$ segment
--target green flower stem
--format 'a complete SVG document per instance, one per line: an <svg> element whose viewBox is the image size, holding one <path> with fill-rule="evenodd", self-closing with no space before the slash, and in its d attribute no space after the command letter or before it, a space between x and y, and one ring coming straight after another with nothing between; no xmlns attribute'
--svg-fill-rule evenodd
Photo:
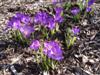
<svg viewBox="0 0 100 75"><path fill-rule="evenodd" d="M55 33L55 29L51 30L51 35L52 37Z"/></svg>
<svg viewBox="0 0 100 75"><path fill-rule="evenodd" d="M13 32L14 39L18 42L22 43L22 45L24 45L30 43L28 39L24 37L23 36L19 30L17 30Z"/></svg>
<svg viewBox="0 0 100 75"><path fill-rule="evenodd" d="M82 21L87 15L87 12L85 10L83 18L82 17Z"/></svg>
<svg viewBox="0 0 100 75"><path fill-rule="evenodd" d="M22 33L21 35L20 31L15 32L17 33L18 39L19 40L24 41L23 38Z"/></svg>
<svg viewBox="0 0 100 75"><path fill-rule="evenodd" d="M77 3L79 6L81 10L81 12L84 8L82 0L79 0Z"/></svg>
<svg viewBox="0 0 100 75"><path fill-rule="evenodd" d="M46 37L46 39L50 38L48 37L48 33L46 29L44 27L42 33L43 31L43 36L45 40Z"/></svg>
<svg viewBox="0 0 100 75"><path fill-rule="evenodd" d="M55 61L49 58L45 55L43 53L43 47L40 47L39 51L40 49L40 53L42 60L42 67L43 69L48 71L50 68L54 69L56 64Z"/></svg>
<svg viewBox="0 0 100 75"><path fill-rule="evenodd" d="M70 41L71 37L72 36L67 35L67 40L66 41L68 50L71 45L71 39Z"/></svg>
<svg viewBox="0 0 100 75"><path fill-rule="evenodd" d="M48 70L49 68L47 64L46 57L43 53L43 47L40 47L40 52L43 63L42 61L42 67L44 70Z"/></svg>
<svg viewBox="0 0 100 75"><path fill-rule="evenodd" d="M71 46L72 46L76 40L76 37L72 36L71 33L70 29L68 27L65 34L64 33L65 39L65 45L66 43L68 50L70 47Z"/></svg>
<svg viewBox="0 0 100 75"><path fill-rule="evenodd" d="M77 16L73 16L73 18L75 22L79 21L80 17L80 14L75 15Z"/></svg>
<svg viewBox="0 0 100 75"><path fill-rule="evenodd" d="M71 40L71 45L73 45L76 40L76 37L73 37Z"/></svg>
<svg viewBox="0 0 100 75"><path fill-rule="evenodd" d="M70 6L71 8L71 4L72 3L68 2L66 3L65 3L63 7L67 10L69 10Z"/></svg>
<svg viewBox="0 0 100 75"><path fill-rule="evenodd" d="M34 53L32 53L36 55L36 61L39 65L40 61L38 58L38 54Z"/></svg>

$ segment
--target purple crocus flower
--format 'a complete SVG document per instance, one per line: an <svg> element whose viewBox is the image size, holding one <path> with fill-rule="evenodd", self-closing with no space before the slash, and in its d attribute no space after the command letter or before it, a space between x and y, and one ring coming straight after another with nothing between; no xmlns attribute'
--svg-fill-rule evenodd
<svg viewBox="0 0 100 75"><path fill-rule="evenodd" d="M12 17L8 23L8 27L11 27L17 29L19 28L21 24L19 20L15 17Z"/></svg>
<svg viewBox="0 0 100 75"><path fill-rule="evenodd" d="M41 11L40 14L39 20L42 24L46 25L48 23L47 18L48 20L48 13L44 11Z"/></svg>
<svg viewBox="0 0 100 75"><path fill-rule="evenodd" d="M94 0L89 0L88 3L88 7L92 5L94 5L92 4L96 1Z"/></svg>
<svg viewBox="0 0 100 75"><path fill-rule="evenodd" d="M48 24L45 26L47 27L51 30L55 28L55 24L54 17L50 15L48 17Z"/></svg>
<svg viewBox="0 0 100 75"><path fill-rule="evenodd" d="M59 23L63 21L62 15L63 11L64 10L60 7L56 7L55 10L56 14L55 12L55 21Z"/></svg>
<svg viewBox="0 0 100 75"><path fill-rule="evenodd" d="M46 55L50 58L55 59L53 60L58 60L59 61L63 59L62 50L60 46L57 42L53 41L49 41L51 42L46 42L44 43L44 47L43 51L45 55Z"/></svg>
<svg viewBox="0 0 100 75"><path fill-rule="evenodd" d="M63 12L63 8L59 7L56 7L55 10L56 14L62 15L60 14Z"/></svg>
<svg viewBox="0 0 100 75"><path fill-rule="evenodd" d="M81 10L77 7L73 7L71 10L71 12L73 15L77 15L80 11Z"/></svg>
<svg viewBox="0 0 100 75"><path fill-rule="evenodd" d="M29 15L24 14L20 13L16 13L15 17L19 19L21 22L25 24L29 23L31 19Z"/></svg>
<svg viewBox="0 0 100 75"><path fill-rule="evenodd" d="M31 34L34 30L32 26L26 26L28 25L24 26L23 26L19 28L20 32L22 33L24 37L30 37Z"/></svg>
<svg viewBox="0 0 100 75"><path fill-rule="evenodd" d="M55 14L55 21L59 23L61 23L63 20L62 16L58 14Z"/></svg>
<svg viewBox="0 0 100 75"><path fill-rule="evenodd" d="M48 15L50 15L46 12L44 11L40 11L36 13L34 17L34 22L37 23L41 23L43 25L48 24Z"/></svg>
<svg viewBox="0 0 100 75"><path fill-rule="evenodd" d="M93 9L91 7L87 7L86 10L86 12L89 12Z"/></svg>
<svg viewBox="0 0 100 75"><path fill-rule="evenodd" d="M79 33L80 29L78 27L74 27L73 29L72 27L72 32L75 34Z"/></svg>
<svg viewBox="0 0 100 75"><path fill-rule="evenodd" d="M42 19L42 18L44 15L43 16L44 12L42 11L38 11L40 12L36 12L34 16L34 22L36 23L40 23Z"/></svg>
<svg viewBox="0 0 100 75"><path fill-rule="evenodd" d="M30 44L30 48L36 51L38 50L40 46L41 46L39 41L37 40L33 40L31 46Z"/></svg>

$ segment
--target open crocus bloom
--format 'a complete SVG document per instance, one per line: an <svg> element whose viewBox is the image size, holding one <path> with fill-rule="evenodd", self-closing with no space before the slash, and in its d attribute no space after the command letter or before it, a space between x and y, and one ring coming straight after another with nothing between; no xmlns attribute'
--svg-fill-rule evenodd
<svg viewBox="0 0 100 75"><path fill-rule="evenodd" d="M43 51L45 55L46 55L50 58L55 59L53 60L58 60L58 61L63 59L62 50L60 46L57 42L53 41L49 41L51 42L46 42L44 43L44 47Z"/></svg>
<svg viewBox="0 0 100 75"><path fill-rule="evenodd" d="M8 23L8 27L13 27L11 28L19 29L19 28L21 25L20 20L18 18L14 17L12 17Z"/></svg>

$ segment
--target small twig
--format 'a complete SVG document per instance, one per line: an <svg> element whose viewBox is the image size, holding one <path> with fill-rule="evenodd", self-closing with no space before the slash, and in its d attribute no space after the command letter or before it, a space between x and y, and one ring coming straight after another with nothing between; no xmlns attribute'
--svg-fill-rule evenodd
<svg viewBox="0 0 100 75"><path fill-rule="evenodd" d="M17 62L22 58L23 54L20 55L16 58L12 58L11 61L12 59L12 63L9 65L11 65Z"/></svg>

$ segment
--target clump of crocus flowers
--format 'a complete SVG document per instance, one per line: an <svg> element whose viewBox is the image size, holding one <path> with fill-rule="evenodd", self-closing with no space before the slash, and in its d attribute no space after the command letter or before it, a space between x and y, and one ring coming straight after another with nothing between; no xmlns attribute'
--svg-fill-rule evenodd
<svg viewBox="0 0 100 75"><path fill-rule="evenodd" d="M71 8L71 12L73 15L77 15L80 11L79 7L75 7L77 6Z"/></svg>
<svg viewBox="0 0 100 75"><path fill-rule="evenodd" d="M37 12L36 13L34 17L34 22L42 25L50 29L51 30L55 28L56 27L56 23L61 23L63 20L62 16L63 10L61 7L56 7L55 10L56 13L53 15L49 13L48 13L45 11L44 10Z"/></svg>
<svg viewBox="0 0 100 75"><path fill-rule="evenodd" d="M15 30L20 31L21 34L26 38L32 37L31 36L31 34L35 32L35 28L34 27L36 23L36 25L38 24L45 27L50 29L51 30L55 28L56 27L56 23L61 23L63 21L62 12L63 14L63 9L60 7L56 7L55 10L55 14L53 14L53 15L43 10L36 12L36 14L32 17L28 14L20 13L16 13L14 17L13 15L12 19L11 17L8 23L8 27L14 28ZM43 46L44 46L43 50L42 50L44 55L45 55L52 59L57 60L62 60L63 55L62 54L62 50L58 43L53 41L49 42L45 42ZM30 48L36 51L38 51L40 48L42 44L41 44L39 40L33 40L30 45Z"/></svg>
<svg viewBox="0 0 100 75"><path fill-rule="evenodd" d="M64 14L64 10L65 11L67 8L68 10L72 17L73 16L78 16L79 18L78 14L81 14L82 9L80 9L80 6L76 4L77 5L70 4L72 5L68 6L70 8L68 8L65 6L64 8L62 7L59 7L57 6L53 8L53 12L49 12L48 10L48 12L45 10L40 10L36 12L35 12L34 16L29 15L31 14L21 13L17 13L12 17L10 19L8 23L8 27L10 27L14 29L22 34L22 36L28 40L28 44L29 48L33 50L35 52L39 52L41 53L41 57L44 59L46 56L49 60L50 59L57 61L60 61L64 59L62 47L62 45L58 42L63 41L67 46L68 44L68 48L72 45L73 45L75 40L76 40L77 37L73 37L72 34L76 35L80 32L80 28L78 26L68 27L67 25L67 29L65 25L66 25L66 21L67 21L65 17L67 16ZM36 30L35 28L36 26L40 28L41 28L41 34L38 34L37 36L38 38L38 35L42 35L43 33L48 34L45 36L50 38L42 38L42 37L38 39L32 38L29 37L33 36L34 38L34 34L36 31L40 32L40 31ZM86 9L85 12L89 12L91 11L91 7L95 0L89 0L86 7L84 8ZM59 38L57 37L55 38L56 35L52 34L53 35L48 35L52 33L49 32L51 31L55 32L53 31L55 30L56 32L54 33L57 33L57 35L63 32L63 34L61 35L63 35L65 39L60 39L60 41L59 40ZM71 33L70 30L68 32L64 31L66 32L63 31L68 29L71 28ZM59 32L56 31L56 30L57 24L58 26ZM61 28L64 28L60 26L64 26L66 28L62 29ZM45 27L43 28L42 30L42 27ZM44 30L43 30L44 28L46 29ZM59 37L63 37L61 36L60 36ZM59 30L61 29L61 31ZM57 39L58 41L56 41ZM68 41L65 41L66 40Z"/></svg>
<svg viewBox="0 0 100 75"><path fill-rule="evenodd" d="M63 52L61 47L59 43L55 41L47 41L43 43L43 46L39 40L33 40L32 45L31 43L30 48L36 51L37 51L42 47L40 46L44 47L42 49L43 54L49 57L50 58L55 59L53 60L58 60L59 61L63 59Z"/></svg>

